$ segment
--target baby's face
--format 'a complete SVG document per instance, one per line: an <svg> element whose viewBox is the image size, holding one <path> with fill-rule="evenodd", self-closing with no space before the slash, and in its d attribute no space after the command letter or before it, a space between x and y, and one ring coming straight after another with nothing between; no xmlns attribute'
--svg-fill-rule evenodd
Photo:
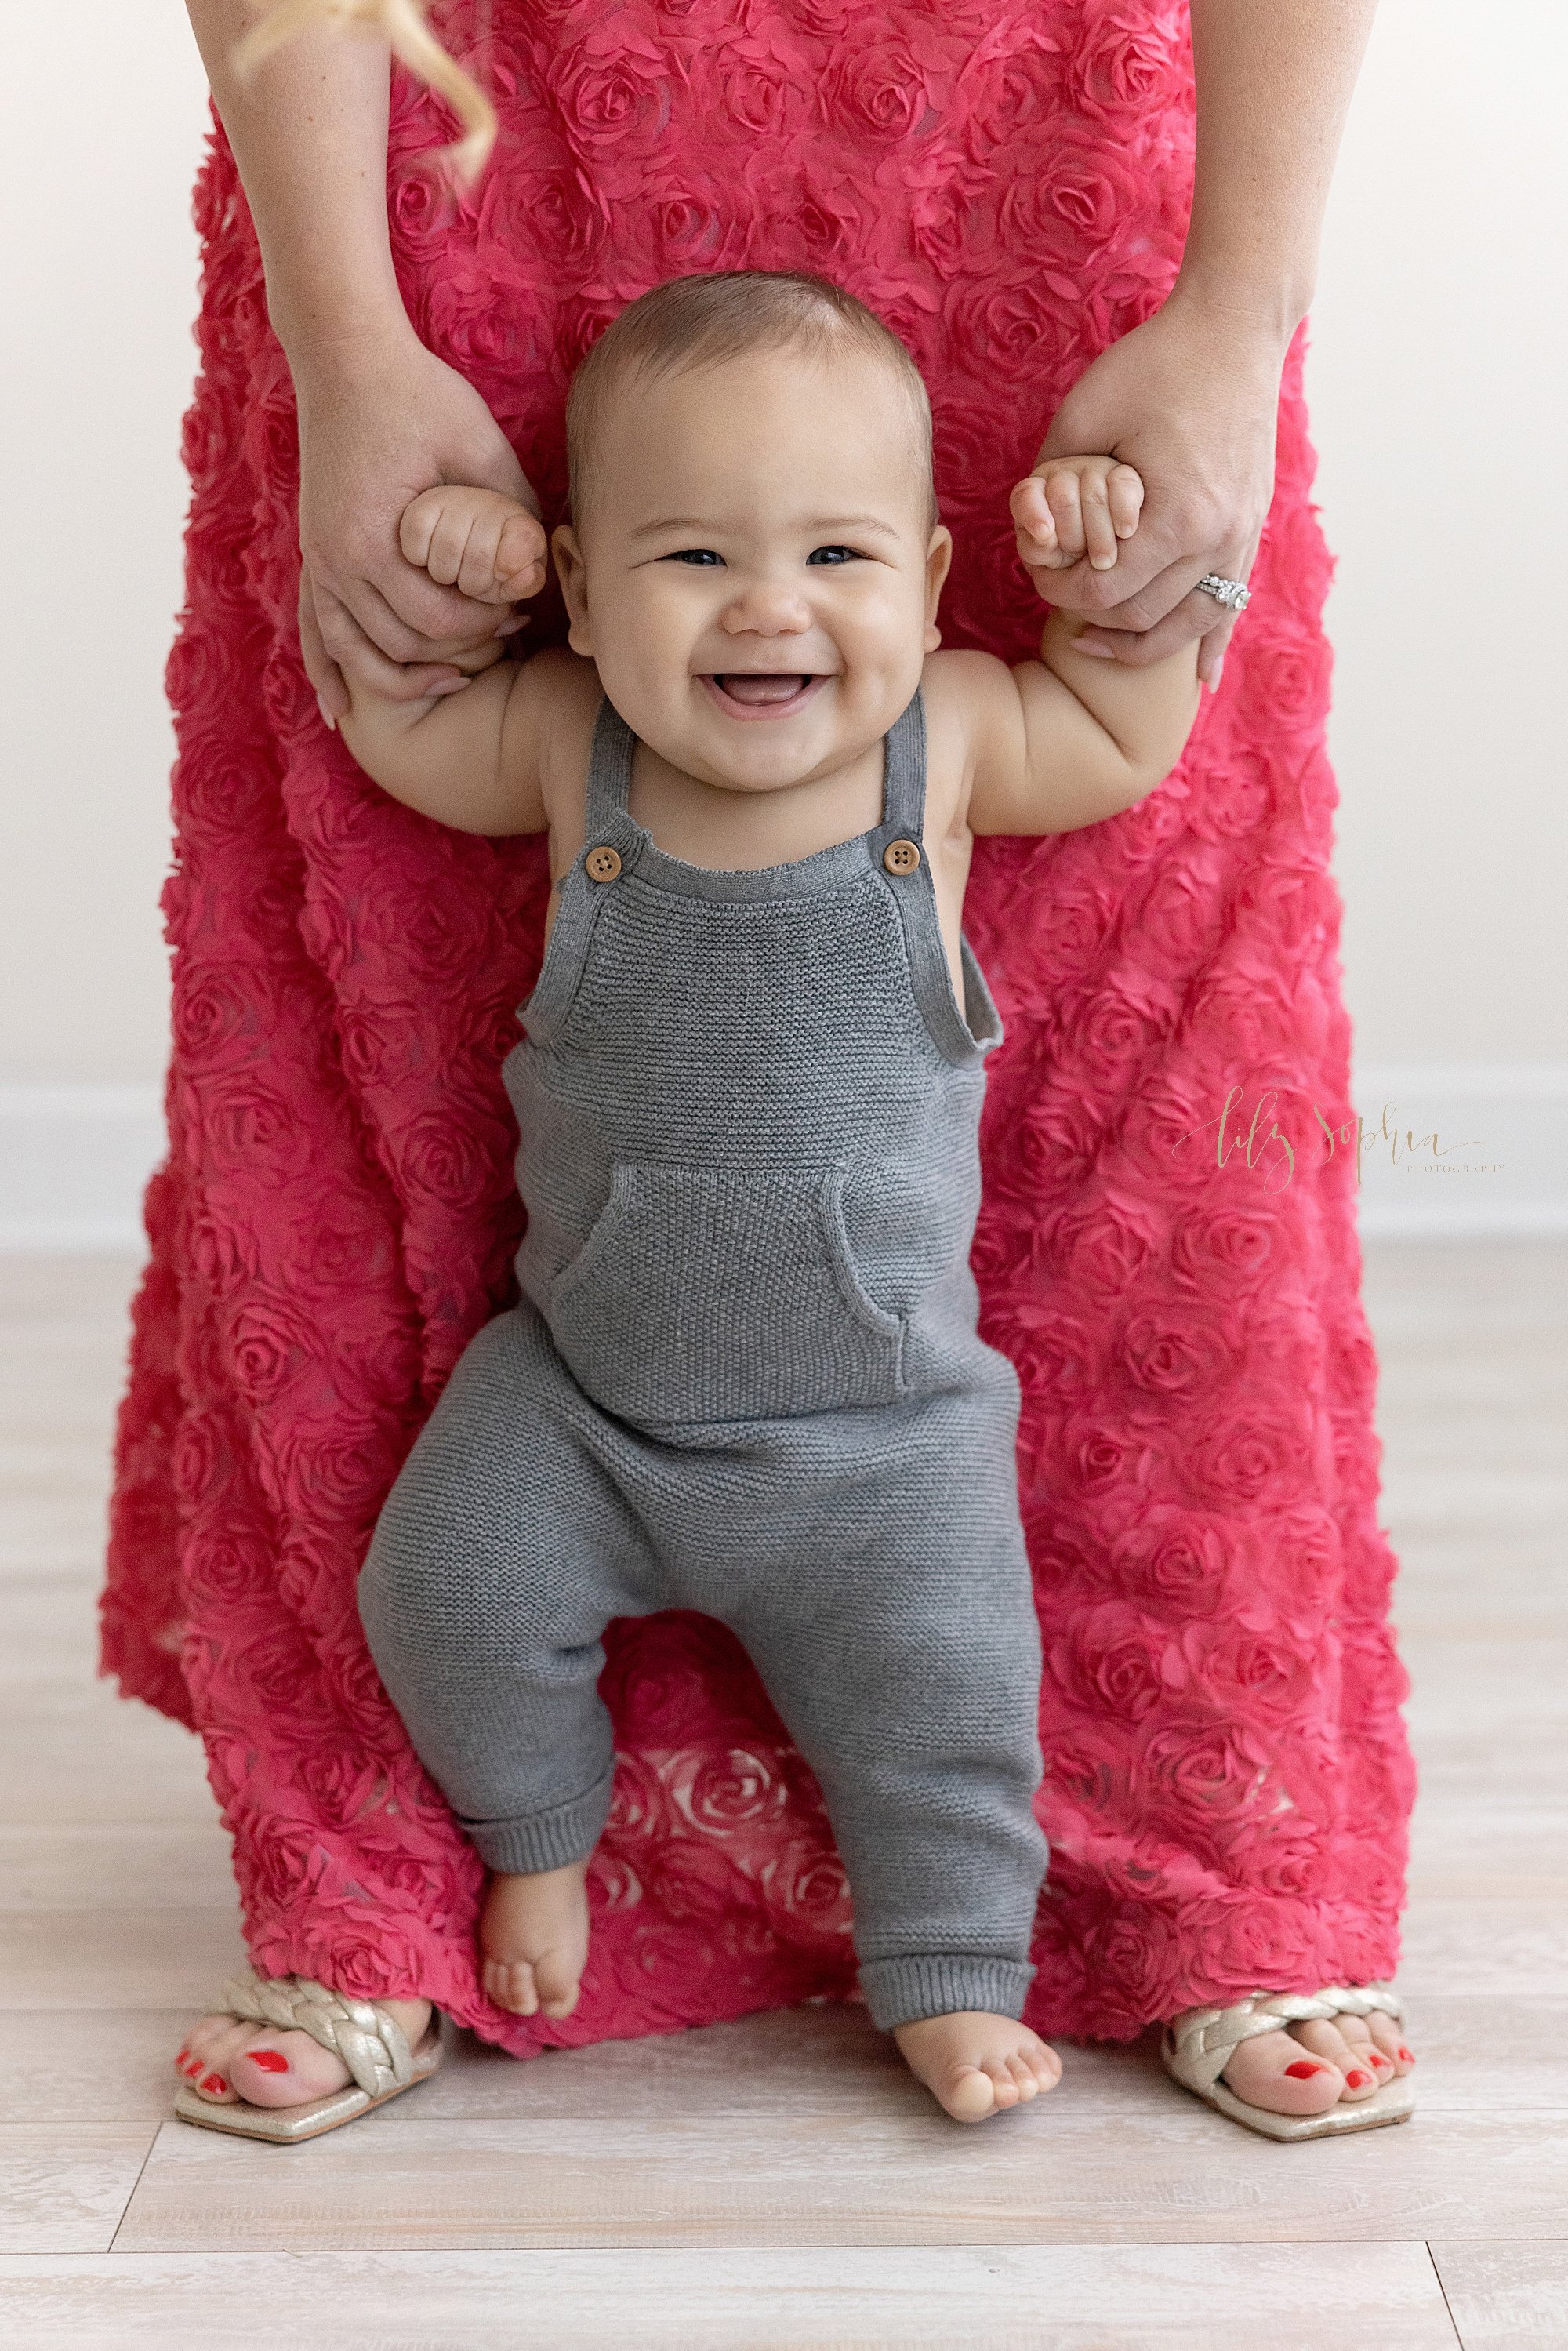
<svg viewBox="0 0 1568 2351"><path fill-rule="evenodd" d="M894 371L866 354L843 353L826 362L785 350L628 387L608 411L594 450L591 495L580 530L559 530L555 545L577 652L593 657L608 696L636 736L687 775L732 790L762 791L827 777L884 737L918 686L925 654L936 646L936 605L952 553L949 533L929 524L928 491L906 396Z"/></svg>

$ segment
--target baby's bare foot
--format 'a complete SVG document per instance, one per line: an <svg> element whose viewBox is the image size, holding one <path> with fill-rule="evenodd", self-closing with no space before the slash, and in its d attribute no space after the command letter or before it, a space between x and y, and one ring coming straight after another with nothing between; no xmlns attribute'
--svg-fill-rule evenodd
<svg viewBox="0 0 1568 2351"><path fill-rule="evenodd" d="M307 2032L247 2022L225 2013L204 2016L188 2034L175 2059L176 2071L201 2096L214 2104L246 2103L277 2108L309 2103L345 2086L351 2078L345 2064ZM430 2022L431 2002L422 2000L388 2000L380 2003L402 2029L411 2048L417 2048Z"/></svg>
<svg viewBox="0 0 1568 2351"><path fill-rule="evenodd" d="M587 1859L554 1870L527 1875L496 1875L492 1879L480 1928L484 1990L497 2004L522 2016L538 2013L556 2020L570 2014L577 2005L588 1949Z"/></svg>
<svg viewBox="0 0 1568 2351"><path fill-rule="evenodd" d="M1030 2030L1014 2019L982 2011L957 2011L894 2027L894 2037L911 2069L954 2119L974 2123L1054 2087L1062 2071L1057 2053Z"/></svg>

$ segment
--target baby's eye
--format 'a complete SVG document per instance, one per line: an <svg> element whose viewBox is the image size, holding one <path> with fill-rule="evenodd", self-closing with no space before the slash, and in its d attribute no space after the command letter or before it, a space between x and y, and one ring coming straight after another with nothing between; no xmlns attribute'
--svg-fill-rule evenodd
<svg viewBox="0 0 1568 2351"><path fill-rule="evenodd" d="M826 565L837 565L860 559L858 551L846 546L831 545L815 549L808 558L809 564Z"/></svg>
<svg viewBox="0 0 1568 2351"><path fill-rule="evenodd" d="M722 558L714 549L698 548L675 550L668 559L697 566L722 565Z"/></svg>

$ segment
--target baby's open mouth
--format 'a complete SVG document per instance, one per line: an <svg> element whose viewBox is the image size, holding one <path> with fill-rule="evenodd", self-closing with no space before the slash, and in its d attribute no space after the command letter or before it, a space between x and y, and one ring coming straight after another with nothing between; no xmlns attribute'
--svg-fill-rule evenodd
<svg viewBox="0 0 1568 2351"><path fill-rule="evenodd" d="M800 705L823 681L820 674L732 672L708 674L705 680L721 705L762 715L776 715Z"/></svg>

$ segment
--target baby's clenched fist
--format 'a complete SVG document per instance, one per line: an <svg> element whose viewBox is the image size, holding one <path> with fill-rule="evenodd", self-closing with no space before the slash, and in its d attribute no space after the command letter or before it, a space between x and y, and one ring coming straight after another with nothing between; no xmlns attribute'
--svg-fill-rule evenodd
<svg viewBox="0 0 1568 2351"><path fill-rule="evenodd" d="M1132 465L1107 455L1079 455L1049 460L1013 487L1009 501L1020 559L1032 573L1067 569L1087 556L1093 570L1108 570L1115 565L1119 542L1134 535L1145 496L1143 479Z"/></svg>
<svg viewBox="0 0 1568 2351"><path fill-rule="evenodd" d="M421 494L404 509L400 525L400 544L405 559L427 570L433 579L477 601L503 605L537 595L545 584L547 541L540 521L517 502L483 487L444 484Z"/></svg>

